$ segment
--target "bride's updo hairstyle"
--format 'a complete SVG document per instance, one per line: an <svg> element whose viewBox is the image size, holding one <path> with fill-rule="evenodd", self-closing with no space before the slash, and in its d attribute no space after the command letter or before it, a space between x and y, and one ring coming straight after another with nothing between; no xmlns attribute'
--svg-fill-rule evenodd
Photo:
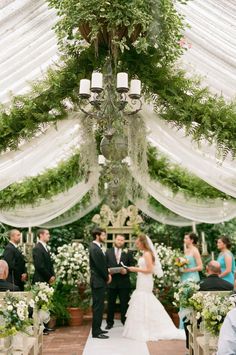
<svg viewBox="0 0 236 355"><path fill-rule="evenodd" d="M145 234L141 234L137 236L137 238L141 243L143 246L144 250L146 250L150 252L152 256L153 263L155 262L155 258L153 253L152 250L151 250L149 245Z"/></svg>

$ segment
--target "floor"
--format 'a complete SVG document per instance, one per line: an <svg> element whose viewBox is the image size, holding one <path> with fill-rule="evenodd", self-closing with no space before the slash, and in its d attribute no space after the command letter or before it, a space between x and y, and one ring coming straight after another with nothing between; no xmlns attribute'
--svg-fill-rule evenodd
<svg viewBox="0 0 236 355"><path fill-rule="evenodd" d="M91 320L84 320L83 326L77 327L61 327L56 329L56 331L47 336L44 336L43 340L44 342L43 351L43 355L58 355L62 354L67 355L82 355L85 344L90 331L91 325ZM185 350L184 341L160 341L158 342L148 342L148 348L151 355L185 355Z"/></svg>

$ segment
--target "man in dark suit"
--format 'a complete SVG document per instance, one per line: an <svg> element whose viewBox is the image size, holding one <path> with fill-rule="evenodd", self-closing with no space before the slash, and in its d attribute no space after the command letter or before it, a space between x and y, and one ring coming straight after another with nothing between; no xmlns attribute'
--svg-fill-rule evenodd
<svg viewBox="0 0 236 355"><path fill-rule="evenodd" d="M39 229L37 234L39 241L33 249L33 260L35 271L33 277L33 283L40 282L45 282L51 285L55 282L55 275L53 265L53 261L50 254L47 244L50 238L50 234L48 230L44 229ZM49 328L45 323L44 325L45 327L43 331L44 335L48 335L50 331L54 331L54 329Z"/></svg>
<svg viewBox="0 0 236 355"><path fill-rule="evenodd" d="M22 253L18 248L19 242L20 244L21 234L19 230L14 229L9 231L9 242L6 247L3 254L3 259L7 262L9 269L9 274L7 280L9 282L19 287L22 292L24 289L24 283L27 279L27 274L26 270L25 259Z"/></svg>
<svg viewBox="0 0 236 355"><path fill-rule="evenodd" d="M92 233L93 237L93 241L90 245L89 250L89 256L91 276L92 301L93 301L92 310L93 308L92 334L93 338L105 339L110 338L106 335L107 331L102 331L101 327L104 309L105 293L107 284L111 282L111 275L109 275L105 256L102 250L101 245L105 241L106 237L106 231L101 228L95 228Z"/></svg>
<svg viewBox="0 0 236 355"><path fill-rule="evenodd" d="M216 261L212 261L207 265L206 270L208 275L200 284L200 291L228 291L233 290L233 284L230 283L225 280L219 277L221 270L220 264Z"/></svg>
<svg viewBox="0 0 236 355"><path fill-rule="evenodd" d="M45 229L40 229L37 234L39 240L35 247L33 249L33 261L35 269L35 271L33 277L33 283L40 282L45 282L49 284L53 284L55 281L55 275L53 265L53 261L51 257L50 253L48 249L47 244L49 242L50 236L49 231Z"/></svg>
<svg viewBox="0 0 236 355"><path fill-rule="evenodd" d="M114 317L116 302L117 297L119 297L120 305L121 321L124 325L125 322L127 309L128 309L128 304L130 297L130 291L131 287L129 274L124 267L120 272L112 275L112 281L108 287L108 303L107 324L106 329L112 329L114 322ZM123 249L125 244L125 237L122 235L116 235L114 247L108 249L106 253L107 263L108 268L120 267L122 262L127 266L134 266L134 260L131 252L129 251L125 252Z"/></svg>
<svg viewBox="0 0 236 355"><path fill-rule="evenodd" d="M6 280L8 276L9 272L9 270L7 262L4 260L0 260L0 292L8 291L20 291L20 289L18 286L14 285Z"/></svg>

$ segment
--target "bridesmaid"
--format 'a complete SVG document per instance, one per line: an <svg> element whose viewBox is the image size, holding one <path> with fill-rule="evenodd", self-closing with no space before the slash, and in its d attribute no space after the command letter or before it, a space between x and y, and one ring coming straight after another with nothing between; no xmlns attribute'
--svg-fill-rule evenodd
<svg viewBox="0 0 236 355"><path fill-rule="evenodd" d="M191 281L189 280L196 282L196 283L200 281L199 271L201 271L203 267L202 261L198 248L196 247L198 239L197 235L194 233L190 232L190 233L185 234L184 241L185 257L189 262L186 266L182 271L181 280L182 282ZM184 330L184 326L185 310L181 308L180 308L179 312L180 322L179 328Z"/></svg>
<svg viewBox="0 0 236 355"><path fill-rule="evenodd" d="M181 280L182 282L190 280L197 282L201 281L200 280L199 271L202 271L203 267L203 266L200 254L198 248L196 247L198 239L197 235L194 233L187 233L184 238L185 252L185 258L187 258L189 262L183 270L183 272L181 276Z"/></svg>
<svg viewBox="0 0 236 355"><path fill-rule="evenodd" d="M217 243L217 247L220 252L220 253L217 259L221 266L221 273L219 276L223 279L233 284L234 284L234 280L235 262L234 257L230 250L231 246L231 242L229 238L225 236L221 236L218 240Z"/></svg>

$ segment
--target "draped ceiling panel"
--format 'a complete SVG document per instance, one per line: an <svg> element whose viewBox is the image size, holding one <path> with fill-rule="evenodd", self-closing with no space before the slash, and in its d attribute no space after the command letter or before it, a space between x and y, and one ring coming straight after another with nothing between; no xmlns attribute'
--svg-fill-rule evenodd
<svg viewBox="0 0 236 355"><path fill-rule="evenodd" d="M48 67L58 60L59 55L56 38L52 28L57 19L54 11L48 8L44 0L0 0L0 103L9 102L11 94L22 94L29 90L29 81L42 78ZM214 93L223 94L226 99L232 99L235 95L236 71L236 0L192 0L185 6L178 4L178 8L185 16L191 28L186 30L186 37L191 46L181 59L180 65L187 70L188 75L198 74L203 76L203 84L207 84ZM150 130L149 135L150 142L168 155L172 161L179 163L216 188L236 198L236 186L235 177L236 164L228 159L220 165L215 156L215 147L209 147L203 144L203 149L199 150L183 132L178 132L156 117L146 108L143 112L147 125ZM27 170L27 176L34 175L58 162L69 153L74 145L79 143L78 125L72 116L70 123L71 127L65 122L60 122L58 132L49 128L44 136L37 138L26 144L17 152L4 153L0 158L1 189L13 182L21 180L25 175L24 171L33 159L35 163L32 168ZM236 203L231 201L227 202L220 200L202 203L192 200L186 200L182 194L173 195L171 191L159 184L139 175L133 170L133 175L139 183L146 187L147 192L158 200L162 204L182 217L163 217L143 201L137 201L141 210L156 219L165 223L177 225L190 225L189 220L193 220L214 223L227 220L236 216ZM31 226L40 224L57 225L68 222L70 217L56 219L77 203L98 181L98 175L93 171L88 182L82 182L63 194L59 194L50 200L43 200L32 209L32 206L19 207L15 210L0 212L0 221L19 227ZM53 149L44 145L50 132L55 138ZM83 211L78 211L70 219L82 217ZM40 138L44 147L43 157L39 147ZM92 201L88 209L98 204L99 200ZM61 127L65 128L62 135L60 137ZM11 176L15 176L8 180L6 175ZM48 147L48 156L44 151ZM14 164L9 164L9 158Z"/></svg>
<svg viewBox="0 0 236 355"><path fill-rule="evenodd" d="M74 113L69 115L68 119L57 123L56 127L52 126L44 133L24 144L16 151L11 151L0 155L0 172L1 176L0 181L0 191L14 182L20 182L24 177L35 176L45 170L56 166L60 162L71 156L76 149L78 149L82 141L80 133L80 126L77 117L79 113Z"/></svg>
<svg viewBox="0 0 236 355"><path fill-rule="evenodd" d="M58 58L58 50L56 44L56 37L51 29L57 20L54 10L48 8L44 0L1 0L0 7L0 102L5 102L9 100L9 94L10 90L15 94L24 93L29 87L27 81L42 77L42 73ZM232 98L235 94L236 70L236 50L235 46L236 30L236 2L232 0L194 0L183 6L178 4L178 9L186 16L186 20L192 27L186 31L186 35L192 46L183 57L182 64L187 70L205 77L204 82L215 92L224 94L226 98Z"/></svg>

